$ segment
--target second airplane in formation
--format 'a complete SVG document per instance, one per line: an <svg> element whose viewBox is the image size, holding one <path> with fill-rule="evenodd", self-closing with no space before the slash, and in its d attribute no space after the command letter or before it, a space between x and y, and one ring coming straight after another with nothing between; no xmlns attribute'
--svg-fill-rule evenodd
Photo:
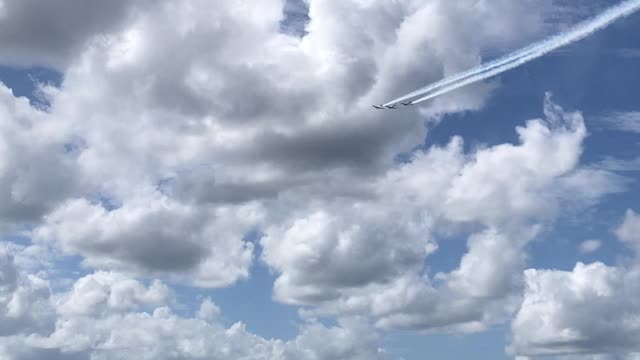
<svg viewBox="0 0 640 360"><path fill-rule="evenodd" d="M380 110L384 110L391 109L396 110L397 108L398 110L397 105L386 105L388 106L382 105L378 106L374 105L371 106L374 108ZM405 106L410 106L414 104L410 102L408 103L400 103Z"/></svg>

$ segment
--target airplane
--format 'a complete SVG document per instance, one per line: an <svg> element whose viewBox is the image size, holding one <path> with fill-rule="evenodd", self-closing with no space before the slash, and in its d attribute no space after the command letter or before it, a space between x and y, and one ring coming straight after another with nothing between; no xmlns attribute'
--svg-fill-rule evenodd
<svg viewBox="0 0 640 360"><path fill-rule="evenodd" d="M409 103L400 103L405 106L410 106L415 105L411 102L407 102Z"/></svg>
<svg viewBox="0 0 640 360"><path fill-rule="evenodd" d="M392 109L394 110L397 109L397 105L386 105L388 106L380 105L381 106L372 105L372 107L379 110Z"/></svg>

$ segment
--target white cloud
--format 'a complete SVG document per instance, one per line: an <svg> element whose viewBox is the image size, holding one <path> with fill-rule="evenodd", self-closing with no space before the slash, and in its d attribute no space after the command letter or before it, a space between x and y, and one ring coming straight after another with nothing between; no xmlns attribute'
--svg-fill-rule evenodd
<svg viewBox="0 0 640 360"><path fill-rule="evenodd" d="M46 331L52 322L54 316L53 308L50 304L50 292L48 282L34 275L21 273L14 263L14 255L10 248L3 243L0 243L0 339L5 336Z"/></svg>
<svg viewBox="0 0 640 360"><path fill-rule="evenodd" d="M210 298L204 300L195 318L177 315L169 306L172 301L171 290L157 280L145 285L122 274L98 272L86 276L75 282L69 291L51 294L47 286L36 283L36 277L16 267L3 246L0 256L0 346L0 358L9 360L64 359L189 359L301 359L305 360L354 359L385 359L379 336L362 319L342 319L337 326L327 327L318 323L309 323L303 326L299 335L290 341L269 340L248 332L242 322L226 328L218 320L220 309ZM48 320L48 327L38 330L25 326ZM47 313L42 313L41 308L49 309ZM7 293L10 300L6 308Z"/></svg>
<svg viewBox="0 0 640 360"><path fill-rule="evenodd" d="M154 281L147 287L137 281L117 273L98 272L84 277L76 281L72 289L59 300L57 306L58 312L64 315L95 315L127 312L166 304L171 294L167 286L158 280Z"/></svg>
<svg viewBox="0 0 640 360"><path fill-rule="evenodd" d="M209 298L205 298L207 299L203 300L197 313L197 318L207 321L212 321L218 318L220 314L220 308Z"/></svg>
<svg viewBox="0 0 640 360"><path fill-rule="evenodd" d="M640 345L637 340L640 335L640 268L637 253L617 266L608 266L599 262L591 264L578 263L572 271L546 270L529 269L525 271L526 289L521 307L512 325L513 340L509 350L516 354L526 356L554 355L559 359L583 358L584 355L596 359L636 359L640 351ZM622 223L616 230L616 234L620 240L636 248L638 218L633 210L628 210Z"/></svg>
<svg viewBox="0 0 640 360"><path fill-rule="evenodd" d="M599 119L604 125L608 127L616 130L632 132L636 133L640 133L640 112L632 111L627 112L615 112L604 115L599 118Z"/></svg>
<svg viewBox="0 0 640 360"><path fill-rule="evenodd" d="M596 165L599 167L610 171L623 172L633 172L640 171L640 157L629 159L621 159L610 157L606 157Z"/></svg>
<svg viewBox="0 0 640 360"><path fill-rule="evenodd" d="M26 151L11 154L0 178L13 191L2 219L15 226L15 212L33 200L22 221L35 228L32 235L39 246L61 249L67 254L83 256L85 265L105 270L134 271L143 275L165 273L200 286L227 286L247 277L253 256L253 246L243 238L256 228L285 229L317 213L331 213L332 207L350 203L373 194L364 184L380 183L394 166L394 157L423 141L426 132L419 112L372 112L369 106L394 92L479 62L484 48L520 43L544 26L539 3L499 1L472 9L437 0L431 3L334 1L310 3L309 34L302 39L279 33L284 1L269 0L247 6L240 2L220 4L202 0L184 2L163 2L147 6L116 3L99 23L75 29L83 40L65 46L70 57L61 89L47 89L52 104L48 112L37 112L22 103L24 120L10 111L3 119L9 129L27 123L48 136L21 140ZM398 225L383 237L409 238L405 251L379 258L378 282L415 266L434 244L421 235L430 224L414 212L397 218ZM483 86L462 92L460 100L447 100L435 106L436 111L462 111L480 106L487 94ZM436 20L446 15L466 17L474 32ZM344 251L370 251L362 242L367 234L353 227L351 236L358 239ZM363 221L380 222L387 212L381 206L364 215ZM19 149L9 131L2 130L8 148ZM1 101L8 109L21 103L6 95ZM22 175L14 164L36 164ZM368 282L367 276L355 275L349 282ZM57 8L49 21L64 22ZM130 15L116 21L108 16L125 13ZM405 262L405 268L392 268L395 262ZM470 217L459 207L458 217ZM431 28L415 31L426 22ZM311 210L304 205L314 203L319 207ZM29 13L31 2L21 8ZM395 199L384 203L395 207ZM34 158L22 159L32 151ZM344 277L338 270L333 276Z"/></svg>
<svg viewBox="0 0 640 360"><path fill-rule="evenodd" d="M640 351L637 340L640 335L640 304L638 300L640 293L640 268L609 267L601 263L586 265L579 262L572 271L540 270L529 269L525 273L527 287L523 303L512 326L513 334L512 350L517 354L526 355L601 354L609 356L619 356Z"/></svg>
<svg viewBox="0 0 640 360"><path fill-rule="evenodd" d="M64 81L60 89L46 89L52 106L43 113L2 89L0 103L0 179L0 222L12 231L27 224L34 245L29 249L81 256L83 266L98 271L77 281L68 293L53 295L37 277L28 276L5 292L7 300L23 293L40 293L45 305L55 299L56 317L50 333L31 336L14 335L0 339L0 355L13 359L47 358L114 359L144 356L151 358L227 358L366 359L385 357L367 320L343 320L337 327L308 324L292 342L263 339L247 332L240 323L228 329L215 322L221 310L206 300L194 318L177 316L166 306L171 296L163 284L132 279L161 277L201 287L229 286L249 276L255 249L247 235L257 230L264 234L262 260L275 272L274 297L281 302L309 305L307 315L361 316L381 327L432 330L478 331L509 316L517 306L526 259L523 247L546 225L568 209L587 206L620 189L619 179L607 172L578 166L586 131L581 114L565 112L547 98L545 119L532 120L517 128L519 143L498 145L464 153L463 139L455 137L448 145L415 152L410 162L397 165L395 156L423 142L426 132L424 115L480 109L495 83L467 88L420 111L373 112L369 105L480 62L485 51L520 44L543 30L550 1L378 1L310 0L308 34L304 39L280 33L283 0L213 2L209 0L115 2L90 9L92 2L64 1L43 20L35 14L35 2L3 1L12 18L0 24L18 33L35 22L52 33L39 37L28 31L15 38L0 38L0 61L19 59L65 65ZM428 268L429 260L448 231L468 238L468 250L455 270L433 277ZM19 312L19 322L32 323L27 312ZM71 13L80 17L61 29ZM6 269L15 269L16 260L6 260ZM335 344L317 339L337 337Z"/></svg>
<svg viewBox="0 0 640 360"><path fill-rule="evenodd" d="M263 260L280 273L274 287L276 299L290 303L299 303L318 306L305 314L366 314L376 319L379 326L388 328L447 329L461 331L478 331L493 323L503 321L517 308L519 294L523 284L522 273L526 265L525 246L543 227L564 212L590 205L609 193L620 191L619 179L608 172L585 170L578 165L586 130L580 114L565 112L548 99L545 105L547 119L530 121L519 129L520 145L503 144L464 154L462 140L456 137L446 147L417 152L408 164L401 165L372 187L373 200L343 201L311 204L305 216L296 214L283 226L267 228L261 243L264 247ZM422 273L437 245L443 227L457 227L462 234L470 228L467 253L461 258L459 267L450 273L438 274L432 279Z"/></svg>
<svg viewBox="0 0 640 360"><path fill-rule="evenodd" d="M84 190L77 178L77 170L75 166L75 153L65 152L64 125L51 118L47 114L32 108L26 98L14 98L12 92L0 83L0 151L2 155L0 159L0 230L39 221L44 214L57 206L66 197Z"/></svg>
<svg viewBox="0 0 640 360"><path fill-rule="evenodd" d="M596 240L592 239L593 240L587 240L581 243L578 248L579 251L584 254L592 253L596 251L600 248L602 244L600 240Z"/></svg>
<svg viewBox="0 0 640 360"><path fill-rule="evenodd" d="M617 228L615 232L618 238L634 249L640 254L640 216L636 212L631 209L628 209L623 220L622 224Z"/></svg>

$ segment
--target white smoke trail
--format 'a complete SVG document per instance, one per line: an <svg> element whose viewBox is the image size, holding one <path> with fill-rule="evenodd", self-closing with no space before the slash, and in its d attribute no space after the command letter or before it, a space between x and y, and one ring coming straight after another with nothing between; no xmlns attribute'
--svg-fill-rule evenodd
<svg viewBox="0 0 640 360"><path fill-rule="evenodd" d="M485 64L481 64L481 65L466 71L441 80L435 83L429 85L384 104L381 106L387 106L400 103L410 99L415 98L424 94L452 84L458 81L460 81L477 74L477 73L490 70L506 64L513 61L516 59L529 54L540 46L540 44L534 44L510 54L509 54Z"/></svg>
<svg viewBox="0 0 640 360"><path fill-rule="evenodd" d="M626 0L619 4L606 10L598 16L583 22L569 30L545 40L526 47L509 55L476 68L443 80L399 98L384 105L392 105L418 96L426 95L410 103L415 104L422 102L469 84L489 78L524 64L547 54L552 51L580 40L624 17L629 16L640 9L640 0Z"/></svg>

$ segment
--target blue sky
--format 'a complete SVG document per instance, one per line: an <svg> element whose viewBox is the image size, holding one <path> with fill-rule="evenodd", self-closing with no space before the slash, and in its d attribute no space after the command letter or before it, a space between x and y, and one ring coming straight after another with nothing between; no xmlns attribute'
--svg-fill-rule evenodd
<svg viewBox="0 0 640 360"><path fill-rule="evenodd" d="M51 155L48 140L28 151L30 144L9 143L11 164L53 163L53 170L34 175L52 184L15 176L47 193L29 189L42 204L33 205L35 215L24 221L12 215L21 209L18 203L0 207L0 259L24 273L38 274L47 281L51 299L65 299L105 323L129 312L135 314L168 304L179 319L196 319L204 300L210 298L219 309L217 323L205 326L229 328L241 321L249 337L284 340L287 354L322 352L322 342L338 343L331 330L346 329L359 335L345 346L363 346L332 358L368 358L375 347L366 336L378 333L377 343L389 359L515 358L504 350L513 343L520 354L534 357L553 350L556 323L544 328L545 334L528 334L517 325L533 327L525 315L540 309L522 306L523 286L484 297L477 306L486 310L481 321L433 327L427 322L411 327L379 312L372 297L393 287L415 268L394 257L371 266L381 272L355 285L343 285L366 259L332 260L322 240L331 230L303 235L323 224L313 213L339 214L328 222L340 237L370 227L353 251L377 259L375 249L404 256L399 244L430 244L433 237L439 249L431 255L416 250L433 282L437 273L447 274L454 298L440 288L428 294L453 302L467 298L455 292L455 275L469 249L467 241L489 228L516 238L536 223L542 230L516 250L527 260L503 271L520 274L526 269L559 270L553 274L573 274L577 263L603 263L612 271L633 273L637 259L622 226L628 208L640 212L639 166L611 170L605 160L632 161L640 158L640 134L614 126L620 114L640 111L638 100L640 73L640 14L633 15L581 41L478 85L445 96L442 102L380 115L368 109L369 101L434 80L451 63L469 61L455 51L463 45L438 45L433 41L415 51L426 58L390 60L392 56L374 66L363 49L376 48L356 29L381 30L412 7L361 9L367 16L349 17L357 6L312 2L309 15L306 6L292 2L285 6L287 17L278 21L278 30L291 36L285 42L262 23L278 18L275 0L254 12L241 8L222 12L213 30L188 10L179 13L213 38L221 34L215 49L197 50L198 35L182 43L175 34L157 35L152 23L121 15L97 32L114 42L90 48L90 39L41 58L37 45L20 47L1 37L13 49L0 54L0 81L16 95L28 97L33 107L52 106L44 112L60 130L46 129L54 145L71 135L86 141L88 147L76 158ZM498 212L497 219L427 205L407 215L396 209L404 182L384 185L400 171L419 174L420 154L447 147L453 137L464 138L462 160L467 168L479 163L474 153L520 143L514 129L532 119L544 119L545 93L567 114L581 112L588 132L578 164L558 179L584 168L606 171L604 191L584 179L586 193L593 189L595 201L577 204L559 199L557 213L526 215L512 223L497 202L485 201L486 212ZM522 31L522 36L478 29L480 35L455 34L451 40L470 45L469 53L478 54L510 51L551 33L544 20L554 8L531 20L527 0L512 8L497 0L483 12L505 12L505 32ZM82 292L81 279L92 277L111 292L125 276L137 282L128 303L103 305L111 310L95 310ZM0 355L29 359L50 354L7 336L0 328ZM436 214L427 234L415 235L404 228L415 216ZM243 48L233 43L262 35L265 49L255 44L257 56L275 57L246 59ZM33 332L51 342L48 332L24 316L10 320L27 324L18 336ZM534 198L555 193L559 187L555 178L527 192ZM148 193L149 184L160 178L175 179L168 194ZM50 342L61 360L100 350L88 348L69 353L61 343ZM191 245L197 260L181 269L170 264ZM94 193L107 194L122 205L108 209L88 200ZM587 345L590 352L620 356L640 350L635 344L613 351ZM55 315L80 320L58 301L54 311L42 310L42 319ZM244 203L217 203L220 196L235 191L252 199ZM202 55L203 60L187 64L166 59L173 53ZM323 148L335 146L350 167L332 158L331 152L313 150L312 138ZM294 141L261 139L272 129L285 129ZM393 311L411 316L420 302L397 298L407 308ZM324 334L319 346L306 337L318 322ZM587 254L578 250L585 240L598 240L601 247ZM38 84L51 84L61 92L44 99ZM0 185L20 189L12 179L0 166ZM335 118L367 135L354 135L327 120ZM443 18L469 13L440 4ZM368 325L360 334L349 325L354 317ZM374 86L366 72L392 68L397 74L376 73ZM167 14L135 4L161 22ZM518 306L506 316L493 308L513 306L512 296ZM193 89L209 92L210 103L192 94ZM362 198L354 195L370 186L381 186ZM439 62L432 70L414 65L432 60ZM635 291L629 280L622 280L623 294ZM363 215L345 211L353 204L361 204ZM370 301L372 307L350 308L346 304ZM167 260L166 266L148 258L149 252ZM5 111L7 123L24 115ZM116 65L105 65L100 58L102 50ZM436 316L443 306L418 311ZM99 272L105 271L114 277L103 284ZM160 280L172 295L152 287ZM463 325L479 326L482 331L461 331ZM321 132L312 126L314 122L328 121ZM39 285L21 279L24 288L35 289ZM325 66L323 71L305 69L306 64ZM470 16L457 22L475 24L479 20ZM397 70L395 61L416 67ZM255 143L245 144L241 138L255 136ZM568 354L585 350L570 344ZM580 323L566 323L581 334ZM611 304L617 304L619 293L613 292ZM87 40L97 30L87 27ZM213 172L197 171L203 164ZM157 233L146 225L164 228ZM363 129L368 120L374 130ZM242 66L234 67L233 55ZM102 353L108 359L118 354Z"/></svg>

